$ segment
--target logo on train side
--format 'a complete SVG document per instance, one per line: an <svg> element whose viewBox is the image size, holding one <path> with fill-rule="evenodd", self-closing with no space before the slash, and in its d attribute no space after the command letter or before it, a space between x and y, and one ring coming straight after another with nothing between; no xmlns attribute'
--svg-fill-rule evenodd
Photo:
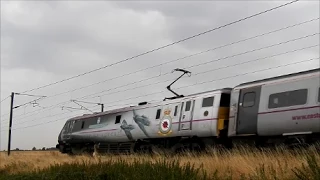
<svg viewBox="0 0 320 180"><path fill-rule="evenodd" d="M171 110L170 109L166 109L164 112L164 116L163 117L160 121L159 126L159 131L158 133L162 135L168 135L172 133L172 129L171 131L172 125L172 119L170 115Z"/></svg>

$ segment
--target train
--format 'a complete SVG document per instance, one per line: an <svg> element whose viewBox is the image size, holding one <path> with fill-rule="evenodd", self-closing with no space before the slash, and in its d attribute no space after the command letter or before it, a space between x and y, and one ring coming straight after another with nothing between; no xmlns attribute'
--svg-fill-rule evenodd
<svg viewBox="0 0 320 180"><path fill-rule="evenodd" d="M269 145L279 144L292 145L297 144L301 145L319 142L320 138L320 68L308 70L240 84L233 87L229 87L187 95L180 95L170 89L171 84L166 88L176 95L155 103L143 102L133 106L128 106L111 110L78 116L67 120L58 136L58 143L56 147L62 153L75 154L99 152L104 153L120 153L151 152L157 150L168 150L172 152L178 152L186 150L201 151L211 147L233 148L235 143L251 143L255 146L261 147ZM191 72L180 69L174 70L184 72L176 81L184 75Z"/></svg>

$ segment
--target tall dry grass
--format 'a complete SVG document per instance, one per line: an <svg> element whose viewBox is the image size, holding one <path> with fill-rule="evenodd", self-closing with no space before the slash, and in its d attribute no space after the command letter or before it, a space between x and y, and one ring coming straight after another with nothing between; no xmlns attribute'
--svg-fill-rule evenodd
<svg viewBox="0 0 320 180"><path fill-rule="evenodd" d="M311 154L315 156L317 161L320 162L320 153L316 147L312 146L305 149L296 149L292 150L281 147L274 149L267 149L261 150L244 147L238 147L232 150L225 151L215 150L211 150L205 154L198 154L186 153L182 155L169 156L165 154L147 155L140 155L136 154L128 155L106 155L94 157L86 156L70 156L54 151L13 151L9 157L3 152L0 153L0 170L13 173L27 172L48 167L53 164L58 164L80 162L96 163L100 162L114 160L124 160L130 163L136 160L141 161L148 161L155 162L159 160L165 159L169 161L178 161L182 165L189 163L187 162L194 164L196 168L201 166L208 174L212 175L216 173L220 176L232 177L232 179L240 179L243 174L253 177L258 177L265 176L266 179L291 179L294 175L293 168L302 168L302 164L307 164L305 157Z"/></svg>

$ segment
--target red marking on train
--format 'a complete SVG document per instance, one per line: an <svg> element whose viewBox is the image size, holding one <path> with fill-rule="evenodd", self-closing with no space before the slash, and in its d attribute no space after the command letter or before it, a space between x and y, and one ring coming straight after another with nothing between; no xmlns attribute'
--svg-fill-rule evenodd
<svg viewBox="0 0 320 180"><path fill-rule="evenodd" d="M300 120L303 119L301 120L308 119L315 119L320 118L320 114L318 113L312 113L314 114L302 115L298 116L294 116L293 115L292 120Z"/></svg>
<svg viewBox="0 0 320 180"><path fill-rule="evenodd" d="M307 109L320 108L320 106L311 106L309 107L305 107L292 109L280 110L276 111L264 112L257 113L260 114L264 114L275 113L280 112L293 111Z"/></svg>
<svg viewBox="0 0 320 180"><path fill-rule="evenodd" d="M161 125L163 125L163 128L167 128L168 127L168 123L166 122L165 122Z"/></svg>

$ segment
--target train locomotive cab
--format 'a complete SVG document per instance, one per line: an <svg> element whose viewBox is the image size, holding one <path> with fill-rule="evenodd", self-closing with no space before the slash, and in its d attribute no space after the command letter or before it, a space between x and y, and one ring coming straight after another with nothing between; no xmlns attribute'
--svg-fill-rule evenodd
<svg viewBox="0 0 320 180"><path fill-rule="evenodd" d="M89 118L93 115L89 114L84 114L83 116L73 117L75 118L68 119L63 127L60 132L58 138L58 143L56 147L61 153L65 153L72 154L78 153L81 151L92 151L94 141L88 137L81 136L80 137L79 132L84 129L87 128L88 125L92 124L93 120L96 121L95 119Z"/></svg>
<svg viewBox="0 0 320 180"><path fill-rule="evenodd" d="M71 150L70 149L70 148L68 144L68 140L70 139L70 135L72 130L71 125L71 120L67 120L65 124L61 130L58 137L58 144L56 146L57 150L58 148L61 153L66 153Z"/></svg>

